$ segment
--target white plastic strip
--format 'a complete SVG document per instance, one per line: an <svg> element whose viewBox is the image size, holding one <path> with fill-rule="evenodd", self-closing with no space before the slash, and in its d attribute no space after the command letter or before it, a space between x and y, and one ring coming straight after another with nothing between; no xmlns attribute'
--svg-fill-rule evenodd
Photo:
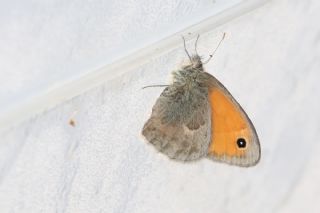
<svg viewBox="0 0 320 213"><path fill-rule="evenodd" d="M140 65L145 63L152 58L160 55L176 47L181 44L181 35L186 35L191 33L193 35L202 34L236 17L254 9L268 1L269 0L245 0L222 11L217 12L215 15L200 22L181 31L177 31L172 35L126 56L97 70L88 73L75 79L69 80L59 84L59 86L53 87L39 95L31 98L27 101L9 109L7 112L0 114L0 129L5 129L17 124L26 119L36 114L53 107L64 101L68 100L89 90L105 82L117 77L130 70L133 70Z"/></svg>

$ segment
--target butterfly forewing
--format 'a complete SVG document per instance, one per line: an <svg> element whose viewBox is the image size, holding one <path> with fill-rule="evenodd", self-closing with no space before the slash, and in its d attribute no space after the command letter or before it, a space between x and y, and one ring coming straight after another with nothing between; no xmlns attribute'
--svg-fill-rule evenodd
<svg viewBox="0 0 320 213"><path fill-rule="evenodd" d="M220 161L240 166L251 166L256 164L260 158L260 149L259 140L254 127L247 115L238 103L221 83L215 78L209 74L208 74L210 81L208 96L209 104L210 102L211 118L211 124L212 122L211 133L212 137L208 151L208 157L214 160Z"/></svg>

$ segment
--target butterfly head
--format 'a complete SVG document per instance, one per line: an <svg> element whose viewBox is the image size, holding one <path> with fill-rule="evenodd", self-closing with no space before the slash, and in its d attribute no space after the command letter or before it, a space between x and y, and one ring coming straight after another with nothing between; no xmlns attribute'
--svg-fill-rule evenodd
<svg viewBox="0 0 320 213"><path fill-rule="evenodd" d="M177 70L173 72L174 82L175 82L174 86L180 86L185 89L190 90L198 88L201 84L202 86L204 82L206 78L206 77L201 59L201 57L197 54L195 54L190 56L188 62L181 67Z"/></svg>
<svg viewBox="0 0 320 213"><path fill-rule="evenodd" d="M191 56L190 59L190 64L192 68L197 70L199 71L203 71L203 64L201 60L201 57L197 54L195 54Z"/></svg>

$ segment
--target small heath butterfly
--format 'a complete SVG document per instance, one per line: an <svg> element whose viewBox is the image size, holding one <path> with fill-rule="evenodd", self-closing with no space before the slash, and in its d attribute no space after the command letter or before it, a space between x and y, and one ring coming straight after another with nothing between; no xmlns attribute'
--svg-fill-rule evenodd
<svg viewBox="0 0 320 213"><path fill-rule="evenodd" d="M202 62L200 56L196 54L190 56L186 48L184 39L183 38L185 50L189 58L189 63L185 65L173 72L173 83L169 85L163 91L153 107L151 116L144 125L142 134L156 149L170 158L180 161L193 161L206 157L213 160L243 167L255 166L259 161L261 154L258 136L252 123L247 115L240 105L233 97L227 89L213 76L205 71L203 65L209 61L225 37L225 33L217 47L206 62ZM197 45L198 37L195 46L195 51Z"/></svg>

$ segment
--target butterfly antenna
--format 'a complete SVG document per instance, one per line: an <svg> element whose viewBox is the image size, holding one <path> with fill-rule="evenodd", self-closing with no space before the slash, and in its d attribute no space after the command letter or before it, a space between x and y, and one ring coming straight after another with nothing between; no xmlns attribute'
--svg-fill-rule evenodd
<svg viewBox="0 0 320 213"><path fill-rule="evenodd" d="M222 37L220 41L215 49L212 53L211 55L210 53L208 60L207 58L207 62L206 60L203 64L205 64L209 62L219 47L224 39L226 35L226 33L224 32Z"/></svg>
<svg viewBox="0 0 320 213"><path fill-rule="evenodd" d="M183 41L184 45L184 49L186 53L187 54L190 61L191 61L191 58L187 50L186 45L185 38L182 36Z"/></svg>
<svg viewBox="0 0 320 213"><path fill-rule="evenodd" d="M197 55L199 55L197 51L197 46L200 35L199 33L197 36L197 38L195 42L195 51Z"/></svg>
<svg viewBox="0 0 320 213"><path fill-rule="evenodd" d="M165 87L170 85L148 85L150 86L145 86L141 88L143 89L153 87Z"/></svg>

